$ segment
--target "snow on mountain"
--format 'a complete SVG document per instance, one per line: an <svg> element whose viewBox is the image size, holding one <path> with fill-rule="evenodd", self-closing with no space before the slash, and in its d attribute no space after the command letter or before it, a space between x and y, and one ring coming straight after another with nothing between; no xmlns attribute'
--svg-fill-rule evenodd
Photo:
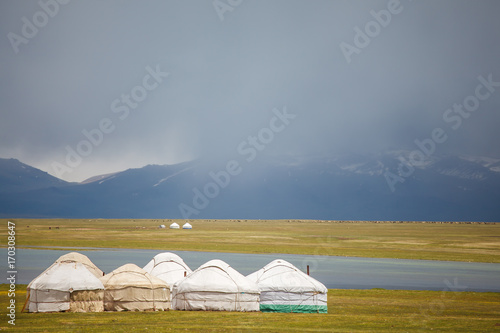
<svg viewBox="0 0 500 333"><path fill-rule="evenodd" d="M94 176L87 179L79 183L82 184L86 184L95 182L99 182L99 184L107 180L114 178L114 176L119 172L114 172L116 173L112 173Z"/></svg>
<svg viewBox="0 0 500 333"><path fill-rule="evenodd" d="M159 185L165 181L178 175L182 173L190 170L194 168L192 167L188 167L186 168L181 170L173 174L161 179L155 184L152 186L155 187Z"/></svg>
<svg viewBox="0 0 500 333"><path fill-rule="evenodd" d="M498 159L486 157L468 156L463 155L458 157L462 159L470 162L479 164L486 168L487 168L491 171L500 173L500 159Z"/></svg>

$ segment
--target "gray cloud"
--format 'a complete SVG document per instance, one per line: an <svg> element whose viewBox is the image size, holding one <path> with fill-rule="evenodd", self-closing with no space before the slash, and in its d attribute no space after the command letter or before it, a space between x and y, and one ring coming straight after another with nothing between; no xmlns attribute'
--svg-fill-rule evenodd
<svg viewBox="0 0 500 333"><path fill-rule="evenodd" d="M83 139L82 130L96 128L103 117L111 119L116 127L73 172L64 175L64 179L81 180L91 175L154 163L174 163L202 156L223 156L234 153L238 143L268 124L273 108L286 106L290 112L298 115L296 121L271 144L269 152L314 153L379 151L396 148L413 148L414 139L427 137L433 128L448 126L441 119L445 110L474 92L478 76L492 74L495 81L500 81L498 32L500 3L493 1L401 1L402 10L348 64L338 45L342 42L353 44L356 25L362 29L373 18L369 11L386 9L389 1L244 1L221 22L210 1L108 1L75 1L60 6L59 11L27 44L19 44L19 54L14 53L7 36L10 31L21 35L22 17L31 18L40 8L37 1L5 2L0 3L0 55L2 59L0 90L0 156L16 158L50 172L52 161L64 162L66 145L74 147ZM498 90L457 130L450 132L450 140L438 148L443 152L474 153L500 157L498 133L500 94ZM158 66L170 75L122 121L111 111L111 103L142 83L147 67Z"/></svg>

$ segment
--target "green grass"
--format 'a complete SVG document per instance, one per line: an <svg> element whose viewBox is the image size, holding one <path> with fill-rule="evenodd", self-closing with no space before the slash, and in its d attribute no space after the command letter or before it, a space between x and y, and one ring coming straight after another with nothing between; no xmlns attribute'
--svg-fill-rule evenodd
<svg viewBox="0 0 500 333"><path fill-rule="evenodd" d="M16 330L34 332L133 332L137 331L146 332L172 331L201 332L211 331L224 332L415 332L422 332L432 330L442 332L483 332L500 330L500 293L489 293L438 291L411 291L378 289L364 290L328 290L328 314L243 313L231 312L200 312L178 311L156 312L116 312L94 313L20 313L26 297L26 285L18 285L16 293L17 304ZM0 331L10 327L4 313L8 302L7 285L3 284L0 288L0 305L3 319L0 323Z"/></svg>
<svg viewBox="0 0 500 333"><path fill-rule="evenodd" d="M48 246L132 248L167 250L216 251L251 253L282 253L328 255L493 262L500 263L500 224L456 223L388 223L341 221L287 221L194 220L192 230L157 229L159 224L170 224L173 220L111 220L15 219L17 247ZM368 290L329 290L328 299L329 314L299 314L171 311L163 312L93 313L20 313L26 294L26 285L18 285L16 293L17 303L16 330L33 332L116 332L155 331L282 332L424 332L432 330L442 332L473 332L500 331L500 293L413 291L374 289ZM5 315L8 302L7 285L0 285L0 317L4 318L0 325L0 330L11 328ZM7 227L0 237L7 239ZM185 221L177 220L180 225ZM1 220L6 227L6 220Z"/></svg>
<svg viewBox="0 0 500 333"><path fill-rule="evenodd" d="M113 220L15 219L17 247L42 246L55 247L59 246L125 248L253 253L278 253L413 259L446 260L500 263L500 223L444 223L406 222L402 223L350 221L324 221L278 220L274 221L256 220L192 220L193 230L169 230L168 225L173 221L183 224L183 220ZM166 224L168 229L157 229L160 224ZM2 237L6 238L7 230L5 226ZM6 219L0 222L6 226Z"/></svg>

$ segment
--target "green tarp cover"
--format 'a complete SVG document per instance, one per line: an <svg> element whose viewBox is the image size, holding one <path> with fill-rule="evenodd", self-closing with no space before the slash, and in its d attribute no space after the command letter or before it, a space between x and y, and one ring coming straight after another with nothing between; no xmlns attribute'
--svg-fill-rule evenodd
<svg viewBox="0 0 500 333"><path fill-rule="evenodd" d="M265 312L270 312L293 313L327 313L327 306L313 305L304 305L282 304L260 304L260 311Z"/></svg>

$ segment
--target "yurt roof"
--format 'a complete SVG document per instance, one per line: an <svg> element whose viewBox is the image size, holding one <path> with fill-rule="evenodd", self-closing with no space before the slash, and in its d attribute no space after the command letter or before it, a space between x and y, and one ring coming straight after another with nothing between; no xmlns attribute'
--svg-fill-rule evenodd
<svg viewBox="0 0 500 333"><path fill-rule="evenodd" d="M111 289L119 289L128 287L147 288L167 288L168 286L166 282L148 273L136 265L128 263L120 267L100 278L105 287Z"/></svg>
<svg viewBox="0 0 500 333"><path fill-rule="evenodd" d="M277 259L268 264L261 269L247 276L247 278L257 283L261 291L281 291L298 293L309 292L317 292L326 293L327 289L323 284L310 276L309 276L287 261L281 259Z"/></svg>
<svg viewBox="0 0 500 333"><path fill-rule="evenodd" d="M103 272L86 256L80 253L76 252L70 252L60 257L55 261L56 263L61 262L77 262L81 263L86 266L88 270L92 273L98 278L102 277L103 276Z"/></svg>
<svg viewBox="0 0 500 333"><path fill-rule="evenodd" d="M190 274L191 270L185 263L182 259L182 258L175 254L170 252L163 252L165 253L160 253L155 256L143 269L148 272L152 272L153 269L161 264L166 262L175 264L179 266L179 270L180 269L186 270Z"/></svg>
<svg viewBox="0 0 500 333"><path fill-rule="evenodd" d="M54 264L32 281L29 286L30 289L67 291L80 290L93 290L104 289L102 282L89 271L82 263L76 262L60 262Z"/></svg>
<svg viewBox="0 0 500 333"><path fill-rule="evenodd" d="M236 292L259 293L258 286L224 262L224 261L215 259L204 264L190 274L184 279L176 283L175 287L178 293L212 291L210 292L232 293Z"/></svg>

